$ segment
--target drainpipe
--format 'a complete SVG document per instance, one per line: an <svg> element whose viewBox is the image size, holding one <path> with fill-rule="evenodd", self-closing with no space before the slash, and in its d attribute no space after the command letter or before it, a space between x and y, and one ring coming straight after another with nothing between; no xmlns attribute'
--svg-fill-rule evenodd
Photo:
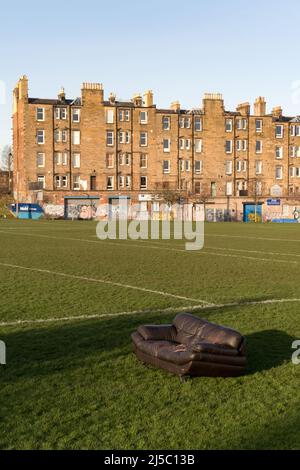
<svg viewBox="0 0 300 470"><path fill-rule="evenodd" d="M115 108L116 112L115 129L115 134L116 132L115 139L115 152L116 170L116 190L119 190L119 151L118 146L119 138L118 119L118 107L116 104Z"/></svg>
<svg viewBox="0 0 300 470"><path fill-rule="evenodd" d="M180 190L180 177L181 169L180 164L181 166L180 151L180 143L179 145L180 137L180 128L179 124L180 120L180 110L177 110L178 115L177 116L177 151L178 169L178 190Z"/></svg>

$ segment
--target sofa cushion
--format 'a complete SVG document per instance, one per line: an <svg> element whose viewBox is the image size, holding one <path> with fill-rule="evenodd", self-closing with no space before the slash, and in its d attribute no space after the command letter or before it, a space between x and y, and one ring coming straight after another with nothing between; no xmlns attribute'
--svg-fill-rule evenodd
<svg viewBox="0 0 300 470"><path fill-rule="evenodd" d="M146 340L160 340L175 341L177 333L176 328L172 325L143 325L138 327L138 333Z"/></svg>
<svg viewBox="0 0 300 470"><path fill-rule="evenodd" d="M162 360L178 365L184 365L190 363L195 358L196 354L192 351L188 349L186 345L180 344L181 345L176 344L172 344L167 347L161 347L158 351L157 357Z"/></svg>
<svg viewBox="0 0 300 470"><path fill-rule="evenodd" d="M235 330L214 324L189 314L180 314L175 317L174 325L177 331L176 342L189 345L200 340L210 343L226 346L231 348L238 349L244 338Z"/></svg>

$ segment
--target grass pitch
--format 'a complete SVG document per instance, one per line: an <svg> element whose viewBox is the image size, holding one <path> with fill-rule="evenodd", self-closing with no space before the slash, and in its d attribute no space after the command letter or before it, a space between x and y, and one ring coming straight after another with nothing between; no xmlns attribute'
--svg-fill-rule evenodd
<svg viewBox="0 0 300 470"><path fill-rule="evenodd" d="M300 449L300 366L291 364L292 342L300 337L300 294L299 290L300 248L300 225L286 225L206 224L205 249L200 252L186 252L181 241L100 241L95 237L95 222L35 221L4 220L0 222L0 339L7 345L7 367L0 367L0 449ZM197 378L180 385L178 378L162 371L144 367L131 352L130 333L141 323L168 323L181 308L212 321L238 329L248 338L248 367L246 376L226 379Z"/></svg>

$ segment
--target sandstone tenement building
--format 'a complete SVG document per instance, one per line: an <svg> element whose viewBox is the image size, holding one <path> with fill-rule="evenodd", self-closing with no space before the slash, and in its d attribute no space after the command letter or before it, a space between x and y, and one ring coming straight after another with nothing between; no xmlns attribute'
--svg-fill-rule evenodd
<svg viewBox="0 0 300 470"><path fill-rule="evenodd" d="M20 202L44 201L53 204L63 204L65 198L79 196L99 197L104 201L126 197L135 202L148 200L165 190L180 191L189 201L204 200L207 205L216 205L240 213L245 202L256 200L266 204L269 198L279 197L284 205L296 206L300 193L300 117L285 117L280 106L267 113L265 99L260 97L255 100L253 113L249 103L239 104L234 112L225 110L222 94L205 94L201 107L190 110L182 109L178 101L172 103L169 109L158 109L154 103L152 91L148 91L143 95L137 94L129 101L119 101L113 93L105 101L103 86L97 83L83 83L80 98L67 99L63 88L56 99L30 98L28 94L28 78L22 76L13 92L14 197Z"/></svg>

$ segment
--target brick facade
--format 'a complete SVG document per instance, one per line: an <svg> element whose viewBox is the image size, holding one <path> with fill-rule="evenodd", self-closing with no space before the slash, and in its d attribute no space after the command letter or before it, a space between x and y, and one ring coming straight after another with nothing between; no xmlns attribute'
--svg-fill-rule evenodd
<svg viewBox="0 0 300 470"><path fill-rule="evenodd" d="M165 190L178 190L189 200L205 199L208 204L217 204L241 210L243 202L259 198L262 202L273 196L281 197L287 204L296 205L300 199L300 122L298 117L285 117L279 107L267 114L265 98L260 97L255 101L253 114L248 103L239 104L235 112L226 111L221 94L205 94L202 107L184 111L178 102L172 103L170 109L158 109L153 102L153 95L150 90L142 96L136 95L129 102L119 101L112 94L105 101L103 87L99 84L86 83L82 85L80 99L66 99L64 91L60 92L57 99L37 99L28 97L28 79L23 75L14 90L13 132L14 158L14 196L21 202L45 201L54 204L62 202L65 196L76 195L101 196L105 201L110 196L129 196L134 203L143 194L157 194Z"/></svg>

